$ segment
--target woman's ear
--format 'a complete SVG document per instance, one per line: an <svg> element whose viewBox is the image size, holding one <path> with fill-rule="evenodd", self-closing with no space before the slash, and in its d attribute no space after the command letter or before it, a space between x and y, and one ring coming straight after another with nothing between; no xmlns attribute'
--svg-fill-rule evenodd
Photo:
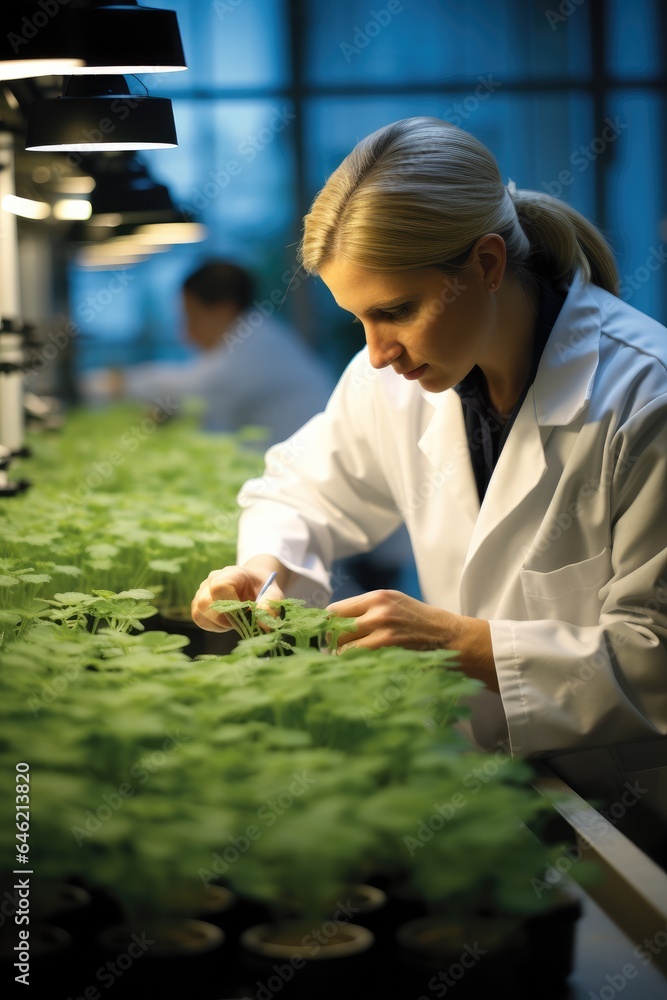
<svg viewBox="0 0 667 1000"><path fill-rule="evenodd" d="M481 237L474 246L471 257L471 264L475 266L476 271L486 288L499 287L506 269L507 258L505 241L498 234L492 233Z"/></svg>

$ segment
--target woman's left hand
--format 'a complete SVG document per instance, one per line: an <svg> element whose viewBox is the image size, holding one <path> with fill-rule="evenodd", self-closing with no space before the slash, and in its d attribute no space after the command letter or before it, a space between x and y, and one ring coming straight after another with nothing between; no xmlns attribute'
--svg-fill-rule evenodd
<svg viewBox="0 0 667 1000"><path fill-rule="evenodd" d="M386 646L398 646L411 649L456 649L457 625L460 616L432 606L394 590L377 590L331 604L326 610L342 617L356 618L356 631L344 633L339 640L339 651L352 647L375 649Z"/></svg>
<svg viewBox="0 0 667 1000"><path fill-rule="evenodd" d="M342 634L338 643L339 653L351 648L377 649L386 646L396 646L417 650L451 649L460 652L460 669L469 676L483 681L489 689L498 692L499 688L488 621L459 615L427 604L397 591L389 590L378 590L333 603L326 610L340 617L356 618L356 630Z"/></svg>

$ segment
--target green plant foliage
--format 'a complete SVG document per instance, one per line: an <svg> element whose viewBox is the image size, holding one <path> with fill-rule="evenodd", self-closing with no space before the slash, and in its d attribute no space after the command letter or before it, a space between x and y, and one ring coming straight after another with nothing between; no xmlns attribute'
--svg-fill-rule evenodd
<svg viewBox="0 0 667 1000"><path fill-rule="evenodd" d="M341 635L355 629L355 620L336 617L329 614L323 609L306 606L306 602L298 599L286 599L281 602L268 602L273 609L273 615L259 607L252 601L221 600L212 603L211 609L228 616L243 641L239 647L242 653L247 651L257 655L283 655L297 648L306 649L315 643L319 649L335 650Z"/></svg>
<svg viewBox="0 0 667 1000"><path fill-rule="evenodd" d="M66 577L77 577L77 587L87 592L100 585L117 592L130 587L146 588L155 594L160 608L188 607L202 579L207 576L212 564L223 565L234 562L238 515L236 496L242 483L262 471L262 454L244 446L245 435L205 435L187 418L157 423L136 406L122 405L101 413L72 412L62 433L31 436L32 459L16 463L16 473L33 481L34 488L0 506L0 611L19 608L30 613L32 597L50 598L67 587ZM6 620L0 620L0 636L11 637Z"/></svg>
<svg viewBox="0 0 667 1000"><path fill-rule="evenodd" d="M469 780L490 758L473 752L453 728L479 684L458 674L453 653L352 649L340 656L326 655L315 646L322 635L350 626L321 613L312 615L313 634L306 634L306 609L297 601L277 607L272 634L289 635L290 614L302 630L290 655L256 655L251 637L228 656L191 661L182 648L187 639L161 632L133 632L152 609L146 590L62 592L45 601L46 617L38 617L4 650L0 675L0 782L9 794L14 761L21 758L30 732L32 860L43 875L58 878L74 873L113 889L130 909L157 906L178 888L211 883L222 866L232 888L270 903L278 913L293 912L321 918L349 881L358 881L377 868L402 873L422 896L459 914L488 904L517 913L540 905L529 880L543 871L546 853L536 839L527 840L519 825L538 811L526 765L505 759L475 791ZM439 831L412 848L436 804L450 802L458 792L466 801Z"/></svg>

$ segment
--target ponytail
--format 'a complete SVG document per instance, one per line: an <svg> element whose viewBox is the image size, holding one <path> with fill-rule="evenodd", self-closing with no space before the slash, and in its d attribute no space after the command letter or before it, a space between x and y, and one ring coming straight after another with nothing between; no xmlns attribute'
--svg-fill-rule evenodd
<svg viewBox="0 0 667 1000"><path fill-rule="evenodd" d="M615 295L619 295L619 279L617 267L611 249L600 231L579 212L566 203L545 193L529 190L516 190L511 193L519 223L530 244L530 251L524 259L509 262L520 277L526 270L533 273L537 270L547 275L556 283L569 282L574 271L579 268L585 281L594 283Z"/></svg>

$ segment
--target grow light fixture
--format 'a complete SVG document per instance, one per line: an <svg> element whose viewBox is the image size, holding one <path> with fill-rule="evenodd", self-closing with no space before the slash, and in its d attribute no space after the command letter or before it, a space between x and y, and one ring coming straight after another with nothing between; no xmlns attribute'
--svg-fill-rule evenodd
<svg viewBox="0 0 667 1000"><path fill-rule="evenodd" d="M90 77L70 77L63 96L52 100L38 100L29 106L26 142L26 149L37 151L77 151L82 152L168 148L176 146L177 142L171 102L165 98L153 98L147 95L131 95L124 76L99 76Z"/></svg>
<svg viewBox="0 0 667 1000"><path fill-rule="evenodd" d="M134 233L135 240L140 243L155 244L165 243L170 244L184 244L204 241L208 235L208 230L203 224L192 221L182 221L178 222L170 222L142 225L137 228Z"/></svg>
<svg viewBox="0 0 667 1000"><path fill-rule="evenodd" d="M67 197L78 195L88 195L95 189L95 180L90 176L83 174L69 177L64 177L59 180L53 185L53 189Z"/></svg>
<svg viewBox="0 0 667 1000"><path fill-rule="evenodd" d="M113 269L119 266L131 266L149 259L150 255L144 248L144 253L132 252L123 252L119 250L115 253L99 253L100 246L85 247L78 251L75 257L75 262L79 265L87 268L104 269Z"/></svg>
<svg viewBox="0 0 667 1000"><path fill-rule="evenodd" d="M15 79L45 75L158 73L185 70L186 66L176 12L142 7L134 0L116 0L112 5L106 0L71 0L66 8L61 0L54 0L51 4L38 0L5 0L0 18L0 79Z"/></svg>
<svg viewBox="0 0 667 1000"><path fill-rule="evenodd" d="M53 215L56 219L64 221L85 221L90 217L92 209L90 202L84 199L68 198L62 198L55 202L53 206Z"/></svg>
<svg viewBox="0 0 667 1000"><path fill-rule="evenodd" d="M169 219L174 211L173 203L167 187L155 181L144 164L137 158L108 158L104 172L97 174L95 190L91 194L92 213L91 225L117 227L124 223Z"/></svg>
<svg viewBox="0 0 667 1000"><path fill-rule="evenodd" d="M25 198L10 194L5 194L2 199L2 209L10 213L21 217L36 220L46 219L51 213L51 208L49 204L43 201Z"/></svg>
<svg viewBox="0 0 667 1000"><path fill-rule="evenodd" d="M90 259L110 259L118 257L140 257L144 259L148 256L156 253L167 252L170 248L166 245L150 245L139 243L130 237L116 237L101 243L91 243L81 250Z"/></svg>
<svg viewBox="0 0 667 1000"><path fill-rule="evenodd" d="M71 242L100 246L103 242L107 247L131 246L141 253L154 253L168 250L172 245L200 242L208 237L206 226L192 220L188 214L177 210L167 187L154 179L143 161L136 154L102 155L92 167L96 185L90 196L92 214L86 225L73 227L69 237Z"/></svg>

